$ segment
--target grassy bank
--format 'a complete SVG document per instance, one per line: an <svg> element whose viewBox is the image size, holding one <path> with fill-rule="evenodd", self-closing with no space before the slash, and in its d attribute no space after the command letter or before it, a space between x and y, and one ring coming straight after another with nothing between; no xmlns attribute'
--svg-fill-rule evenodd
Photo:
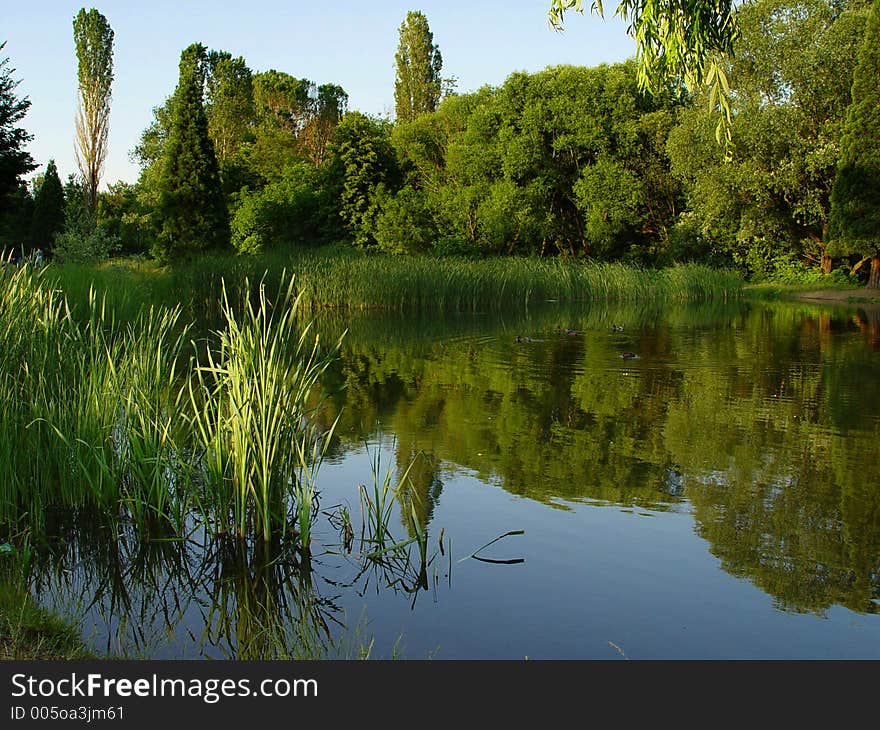
<svg viewBox="0 0 880 730"><path fill-rule="evenodd" d="M791 300L802 300L835 304L851 304L876 303L880 302L880 291L852 285L848 283L828 284L818 283L798 284L759 283L746 285L743 289L743 295L748 298L768 301Z"/></svg>
<svg viewBox="0 0 880 730"><path fill-rule="evenodd" d="M323 309L425 311L478 311L520 308L542 301L576 301L659 302L721 300L740 297L744 280L736 273L697 265L682 265L659 270L561 259L516 258L473 259L378 255L331 247L282 255L246 256L205 256L169 267L159 267L149 261L121 260L95 267L69 265L50 269L52 277L76 304L85 304L90 285L107 294L109 304L123 317L132 317L142 302L178 304L200 316L215 308L223 284L234 294L240 292L245 280L255 281L265 277L270 291L276 289L285 271L294 275L302 310L310 313Z"/></svg>
<svg viewBox="0 0 880 730"><path fill-rule="evenodd" d="M0 578L0 660L42 660L95 658L82 643L76 629L60 618L37 606L26 591L14 581Z"/></svg>

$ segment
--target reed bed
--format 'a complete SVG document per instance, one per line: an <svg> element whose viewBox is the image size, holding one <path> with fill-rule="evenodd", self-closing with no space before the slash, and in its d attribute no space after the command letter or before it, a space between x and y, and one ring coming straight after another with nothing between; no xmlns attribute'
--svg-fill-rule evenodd
<svg viewBox="0 0 880 730"><path fill-rule="evenodd" d="M182 322L180 307L146 307L131 321L120 322L92 290L78 317L73 315L67 299L47 280L44 271L4 268L0 282L0 524L25 520L38 531L53 508L98 510L122 523L135 523L148 536L154 532L182 539L188 519L195 513L215 534L267 540L295 521L304 550L308 549L310 521L317 510L314 482L330 434L317 430L309 395L338 347L325 348L308 326L302 327L291 277L271 305L264 286L244 282L245 299L239 308L224 292L219 305L225 325L203 343L188 342L189 326Z"/></svg>
<svg viewBox="0 0 880 730"><path fill-rule="evenodd" d="M246 276L231 294L221 277L217 308L220 324L210 336L201 337L186 320L182 305L140 307L128 317L93 286L75 304L59 289L50 269L35 270L27 266L0 270L0 531L16 537L22 572L37 575L42 553L69 539L76 547L70 554L77 564L96 565L94 580L128 616L148 592L166 591L156 566L181 571L187 581L208 580L214 592L205 632L224 638L239 659L321 655L334 648L330 627L333 606L314 591L311 553L314 525L320 513L317 475L336 424L319 428L321 403L314 400L317 381L334 358L341 340L326 346L307 322L304 287L284 272L276 276L277 289L263 280L253 286ZM373 491L360 491L365 518L361 536L362 570L372 570L409 593L428 590L428 536L413 509L408 517L412 537L396 542L389 530L395 496L390 473L381 479L376 463ZM341 550L354 541L350 514ZM187 551L201 551L192 561Z"/></svg>
<svg viewBox="0 0 880 730"><path fill-rule="evenodd" d="M227 325L220 332L216 355L209 348L203 364L197 364L188 384L192 428L198 443L205 490L226 515L231 515L236 536L244 539L252 528L268 541L276 526L285 526L285 514L279 514L276 507L287 505L289 493L294 497L296 521L304 546L308 546L314 501L314 479L332 431L321 434L315 429L309 398L331 359L321 353L319 336L311 334L309 325L298 331L296 318L301 299L295 296L291 278L275 306L269 303L263 283L258 288L256 305L246 296L238 316L224 287L222 305Z"/></svg>
<svg viewBox="0 0 880 730"><path fill-rule="evenodd" d="M501 258L478 260L421 256L405 257L344 254L329 256L307 254L292 262L305 307L312 312L326 308L430 311L477 311L522 307L544 301L576 301L663 302L737 298L741 293L743 281L736 273L694 265L684 265L661 270L650 270L613 263L589 263L556 259Z"/></svg>
<svg viewBox="0 0 880 730"><path fill-rule="evenodd" d="M283 291L282 277L288 272L294 273L301 312L310 315L322 310L382 310L406 312L467 312L525 308L544 301L599 301L653 303L730 300L741 297L744 283L739 273L689 263L657 270L614 263L585 262L580 260L507 257L476 259L370 254L349 249L327 248L252 256L209 255L162 269L138 261L118 262L91 269L79 266L51 267L50 278L67 293L74 313L87 311L88 290L93 287L105 294L107 307L119 318L131 319L144 302L178 305L195 319L217 325L222 324L222 293L224 286L233 300L239 301L248 282L263 280L270 292Z"/></svg>

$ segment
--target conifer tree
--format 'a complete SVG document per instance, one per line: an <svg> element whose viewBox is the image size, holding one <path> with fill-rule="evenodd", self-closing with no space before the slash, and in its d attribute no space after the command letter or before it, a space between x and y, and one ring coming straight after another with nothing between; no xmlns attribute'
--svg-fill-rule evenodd
<svg viewBox="0 0 880 730"><path fill-rule="evenodd" d="M31 252L39 248L45 253L51 253L56 235L64 228L65 218L65 198L63 189L54 160L49 160L42 183L35 193L33 215L30 234Z"/></svg>
<svg viewBox="0 0 880 730"><path fill-rule="evenodd" d="M202 71L199 64L204 55L202 47L196 44L186 49L181 55L179 83L172 101L171 129L165 146L162 176L160 182L159 212L161 220L161 231L154 253L158 258L165 260L208 249L227 247L230 241L229 220L222 188L214 146L209 135L208 122L203 101Z"/></svg>
<svg viewBox="0 0 880 730"><path fill-rule="evenodd" d="M868 288L880 288L880 83L880 0L874 0L866 25L864 39L854 74L851 103L847 113L836 177L831 196L830 233L837 253L861 255L863 262L871 260Z"/></svg>
<svg viewBox="0 0 880 730"><path fill-rule="evenodd" d="M33 138L23 128L16 126L26 114L30 106L30 102L26 97L19 99L14 92L19 82L12 79L13 69L7 67L8 58L1 58L0 63L0 215L13 207L13 199L21 183L21 177L36 167L30 155L23 147ZM0 44L0 53L6 45L5 41Z"/></svg>
<svg viewBox="0 0 880 730"><path fill-rule="evenodd" d="M440 100L442 85L440 74L442 66L442 57L438 47L433 42L433 36L424 13L416 11L409 11L399 29L399 46L395 56L396 64L395 101L397 119L406 121L411 120L424 113L435 111Z"/></svg>

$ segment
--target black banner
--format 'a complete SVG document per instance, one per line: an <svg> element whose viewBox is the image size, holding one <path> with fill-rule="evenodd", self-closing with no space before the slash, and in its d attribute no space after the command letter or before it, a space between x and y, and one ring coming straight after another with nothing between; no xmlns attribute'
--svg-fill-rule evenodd
<svg viewBox="0 0 880 730"><path fill-rule="evenodd" d="M519 727L526 723L590 725L600 722L626 726L640 718L648 721L698 719L711 726L721 719L763 723L772 717L789 721L797 717L841 722L863 705L874 716L871 704L876 662L669 662L491 661L249 662L177 661L13 661L0 663L0 728L13 728L33 725L174 728L204 723L203 728L246 727L256 722L279 721L286 727L303 722L319 722L335 728L353 723L391 727L414 722L461 723L482 718Z"/></svg>

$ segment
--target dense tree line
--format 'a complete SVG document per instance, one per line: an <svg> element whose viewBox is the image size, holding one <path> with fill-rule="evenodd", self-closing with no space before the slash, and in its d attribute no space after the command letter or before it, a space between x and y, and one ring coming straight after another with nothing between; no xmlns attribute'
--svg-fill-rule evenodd
<svg viewBox="0 0 880 730"><path fill-rule="evenodd" d="M692 92L680 79L646 89L644 60L589 68L558 66L536 73L515 72L500 86L457 95L440 76L442 57L423 13L410 12L400 27L395 90L397 118L391 121L348 110L347 92L333 83L320 84L277 70L253 71L243 58L196 44L183 51L179 87L156 111L134 152L143 169L136 185L117 184L99 195L95 220L104 242L94 250L150 253L165 261L211 249L251 253L338 240L364 249L400 253L566 255L655 266L688 260L739 267L753 276L799 276L848 270L876 257L878 194L876 153L878 115L876 102L877 53L868 16L878 11L864 0L754 0L736 11L736 56L723 67L731 124L727 144L717 144L717 99L708 91ZM24 211L36 191L12 188Z"/></svg>

